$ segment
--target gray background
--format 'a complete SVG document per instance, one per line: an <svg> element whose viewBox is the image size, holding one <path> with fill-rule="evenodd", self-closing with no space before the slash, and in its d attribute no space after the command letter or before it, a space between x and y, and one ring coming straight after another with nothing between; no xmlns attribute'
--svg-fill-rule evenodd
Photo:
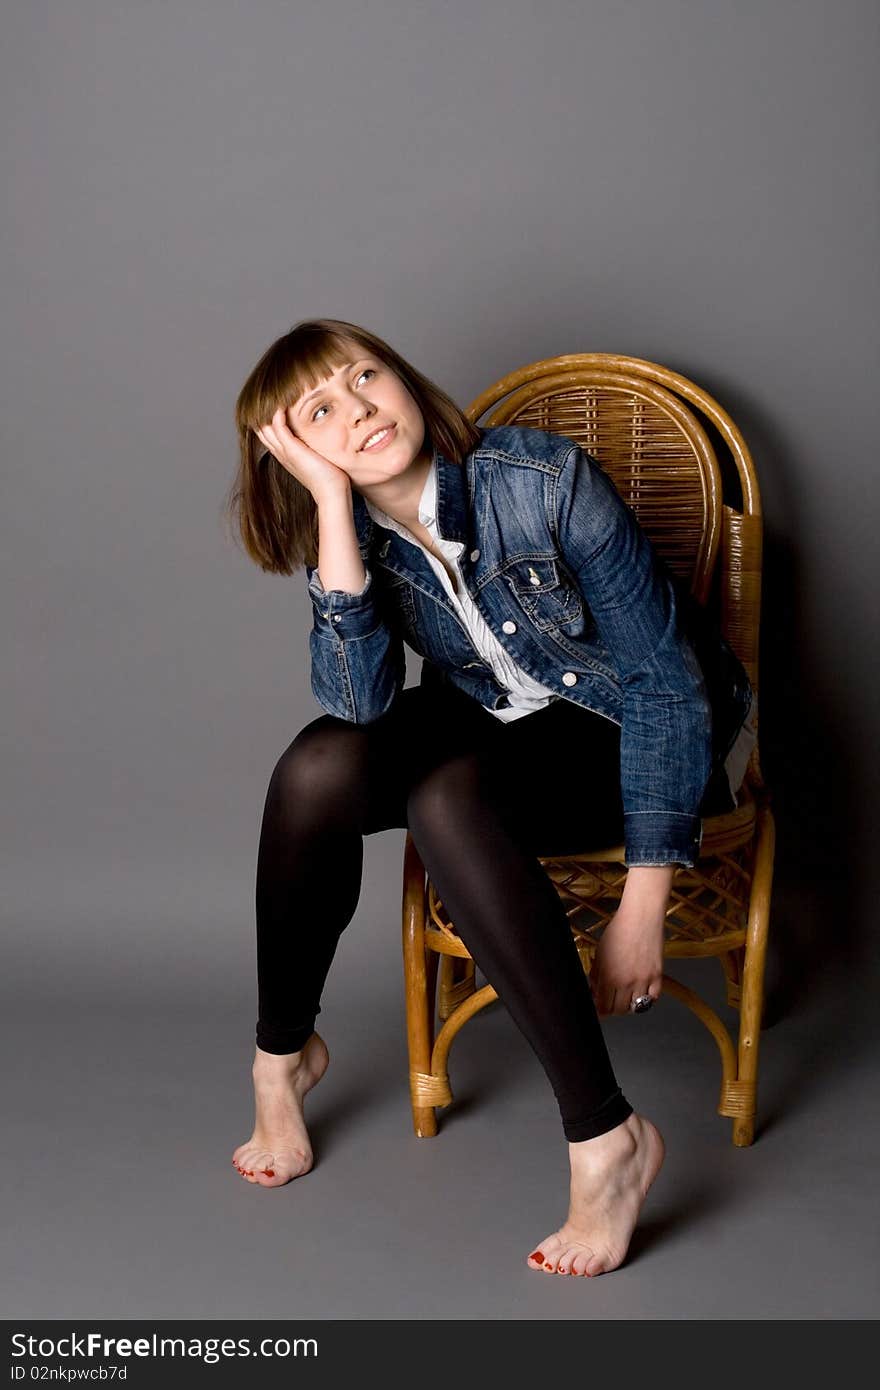
<svg viewBox="0 0 880 1390"><path fill-rule="evenodd" d="M862 1206L871 1149L863 1099L871 1074L876 754L874 412L877 372L877 6L858 0L622 0L418 4L411 0L153 3L43 0L14 6L5 23L1 93L4 183L3 422L6 487L1 558L6 627L3 834L8 1222L2 1302L14 1317L856 1317L876 1309L875 1234ZM614 351L661 361L701 382L734 414L756 455L768 517L761 737L780 822L769 1032L764 1034L759 1143L737 1152L715 1107L715 1048L693 1019L669 1002L645 1020L611 1020L607 1029L624 1089L665 1128L670 1156L625 1270L589 1284L529 1273L524 1256L565 1214L566 1154L551 1093L527 1046L498 1004L459 1038L451 1062L457 1101L436 1141L416 1141L409 1126L399 939L401 830L369 839L361 904L340 948L321 1020L335 1062L311 1104L318 1165L307 1178L272 1194L245 1187L228 1158L249 1131L254 982L253 875L264 788L279 752L318 710L308 689L306 581L262 575L224 534L220 505L235 467L232 407L242 381L270 340L310 314L349 318L381 334L464 404L508 369L557 352Z"/></svg>

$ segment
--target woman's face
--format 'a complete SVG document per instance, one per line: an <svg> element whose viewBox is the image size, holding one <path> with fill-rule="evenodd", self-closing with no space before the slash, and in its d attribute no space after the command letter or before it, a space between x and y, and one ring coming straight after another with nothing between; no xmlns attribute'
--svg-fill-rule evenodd
<svg viewBox="0 0 880 1390"><path fill-rule="evenodd" d="M294 431L309 447L348 474L354 486L376 484L404 472L420 454L425 440L424 419L415 400L395 371L356 343L350 343L345 365L296 402L288 418Z"/></svg>

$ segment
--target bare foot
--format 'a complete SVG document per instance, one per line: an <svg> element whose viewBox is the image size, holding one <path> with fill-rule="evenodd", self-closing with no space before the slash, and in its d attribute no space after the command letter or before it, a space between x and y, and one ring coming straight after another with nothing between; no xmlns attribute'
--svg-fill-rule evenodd
<svg viewBox="0 0 880 1390"><path fill-rule="evenodd" d="M306 1093L321 1079L329 1063L329 1054L325 1042L314 1032L299 1053L281 1055L269 1054L257 1047L253 1068L256 1120L252 1138L236 1149L232 1161L247 1182L267 1187L280 1186L309 1171L313 1163L313 1155L303 1115L303 1103Z"/></svg>
<svg viewBox="0 0 880 1390"><path fill-rule="evenodd" d="M613 1130L592 1140L569 1144L571 1181L569 1217L561 1228L541 1241L527 1260L529 1267L553 1273L591 1276L612 1271L623 1263L644 1199L664 1160L665 1148L661 1134L650 1121L634 1113Z"/></svg>

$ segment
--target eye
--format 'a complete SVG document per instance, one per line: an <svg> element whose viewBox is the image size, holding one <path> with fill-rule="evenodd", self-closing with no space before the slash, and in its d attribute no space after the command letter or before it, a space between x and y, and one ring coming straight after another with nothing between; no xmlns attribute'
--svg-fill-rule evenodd
<svg viewBox="0 0 880 1390"><path fill-rule="evenodd" d="M359 383L364 377L368 378L377 375L376 369L370 368L360 370L355 379L355 384ZM314 410L310 418L313 422L317 420L321 411L329 409L328 404L322 404Z"/></svg>

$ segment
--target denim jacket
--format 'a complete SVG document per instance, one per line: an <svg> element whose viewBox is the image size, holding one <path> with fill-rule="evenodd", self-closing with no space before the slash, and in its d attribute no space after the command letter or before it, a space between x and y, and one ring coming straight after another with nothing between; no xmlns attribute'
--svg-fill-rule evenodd
<svg viewBox="0 0 880 1390"><path fill-rule="evenodd" d="M505 426L489 428L459 466L434 449L437 472L436 516L440 536L465 543L459 562L467 588L493 633L523 670L558 694L619 724L626 864L695 864L702 836L700 806L707 784L733 745L750 709L752 693L742 664L659 559L647 536L598 463L569 438L537 429ZM352 489L353 514L367 581L359 593L324 589L316 567L306 567L314 614L310 642L312 692L329 714L363 725L389 710L405 679L404 642L423 657L422 682L437 673L490 709L506 705L507 696L473 646L422 550L372 520L363 497Z"/></svg>

